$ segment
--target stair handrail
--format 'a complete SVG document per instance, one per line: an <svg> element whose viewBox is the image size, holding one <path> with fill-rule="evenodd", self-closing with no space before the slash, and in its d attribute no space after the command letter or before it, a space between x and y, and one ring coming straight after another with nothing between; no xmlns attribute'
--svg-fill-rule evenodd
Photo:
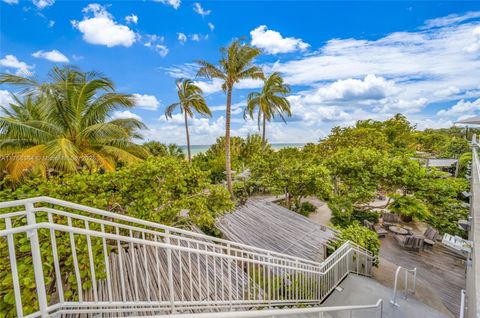
<svg viewBox="0 0 480 318"><path fill-rule="evenodd" d="M395 273L395 277L393 295L391 300L390 301L391 304L398 307L399 305L396 300L397 296L397 289L398 277L402 269L405 273L404 279L405 277L404 295L406 300L408 297L408 274L412 272L413 278L413 289L409 292L415 293L416 286L416 282L417 268L409 269L402 266L398 266Z"/></svg>
<svg viewBox="0 0 480 318"><path fill-rule="evenodd" d="M375 304L365 305L328 306L328 307L299 308L285 309L268 309L264 310L242 311L227 312L186 314L179 314L172 316L167 315L155 316L157 318L248 318L271 317L290 315L314 314L319 313L321 318L323 314L333 312L350 311L350 312L363 310L374 309L378 308L379 318L383 318L383 300L379 298ZM141 318L139 317L133 317L136 318ZM149 317L153 318L153 316Z"/></svg>

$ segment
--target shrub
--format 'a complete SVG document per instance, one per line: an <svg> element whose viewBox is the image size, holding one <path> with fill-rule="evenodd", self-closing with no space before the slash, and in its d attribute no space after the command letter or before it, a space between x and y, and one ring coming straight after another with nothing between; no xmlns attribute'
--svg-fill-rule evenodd
<svg viewBox="0 0 480 318"><path fill-rule="evenodd" d="M392 196L394 200L389 207L392 212L397 214L401 216L404 221L410 221L414 218L419 220L423 220L430 216L430 213L427 207L423 202L412 195L407 195L401 196L397 194Z"/></svg>
<svg viewBox="0 0 480 318"><path fill-rule="evenodd" d="M355 221L357 221L361 224L363 224L363 221L366 220L373 223L378 223L379 217L379 213L375 211L367 210L361 210L355 209L352 214L351 218Z"/></svg>
<svg viewBox="0 0 480 318"><path fill-rule="evenodd" d="M302 203L301 204L299 210L298 208L298 213L302 215L307 217L312 213L316 211L316 206L309 202L304 202Z"/></svg>
<svg viewBox="0 0 480 318"><path fill-rule="evenodd" d="M378 256L380 245L380 240L377 234L367 228L356 223L354 223L341 230L339 237L340 241L339 244L343 244L345 241L351 241L365 248L370 251L376 256Z"/></svg>
<svg viewBox="0 0 480 318"><path fill-rule="evenodd" d="M334 225L342 228L347 226L351 224L352 220L353 206L352 202L347 198L341 196L337 196L328 202L328 205L332 212L332 216L331 220Z"/></svg>

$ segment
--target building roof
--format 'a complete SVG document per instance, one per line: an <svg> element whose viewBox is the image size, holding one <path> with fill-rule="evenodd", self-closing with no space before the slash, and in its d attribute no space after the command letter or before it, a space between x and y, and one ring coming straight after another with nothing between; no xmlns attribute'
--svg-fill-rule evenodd
<svg viewBox="0 0 480 318"><path fill-rule="evenodd" d="M480 125L480 116L476 116L474 117L466 118L466 119L455 122L457 124L465 124L476 125Z"/></svg>
<svg viewBox="0 0 480 318"><path fill-rule="evenodd" d="M246 204L240 207L233 212L225 215L217 222L216 227L221 230L226 238L233 241L254 246L261 248L308 259L315 261L321 261L326 258L324 246L327 246L331 241L336 239L337 231L329 227L317 223L297 213L291 211L277 204L263 200L257 199L249 199Z"/></svg>

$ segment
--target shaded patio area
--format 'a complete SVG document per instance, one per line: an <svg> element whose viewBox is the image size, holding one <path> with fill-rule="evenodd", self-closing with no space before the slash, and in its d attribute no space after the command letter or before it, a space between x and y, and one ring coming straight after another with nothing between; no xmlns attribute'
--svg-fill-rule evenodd
<svg viewBox="0 0 480 318"><path fill-rule="evenodd" d="M417 268L417 278L420 284L427 286L432 291L436 293L438 297L450 312L457 318L460 311L460 300L461 290L466 288L466 284L464 260L462 257L446 248L440 243L435 244L432 250L426 250L419 252L405 250L399 246L392 235L389 234L381 240L380 257L385 260L394 264L403 266L407 268Z"/></svg>

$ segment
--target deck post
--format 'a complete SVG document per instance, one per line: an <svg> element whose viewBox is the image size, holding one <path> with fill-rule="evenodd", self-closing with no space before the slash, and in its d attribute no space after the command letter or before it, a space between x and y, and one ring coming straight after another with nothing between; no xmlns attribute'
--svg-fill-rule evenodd
<svg viewBox="0 0 480 318"><path fill-rule="evenodd" d="M28 230L27 235L30 241L31 246L32 260L34 268L34 272L38 301L39 309L41 317L48 317L48 306L45 285L41 255L38 235L38 231L35 227L35 229ZM30 227L36 224L36 220L33 203L30 202L25 204L26 215L27 219L27 223Z"/></svg>

